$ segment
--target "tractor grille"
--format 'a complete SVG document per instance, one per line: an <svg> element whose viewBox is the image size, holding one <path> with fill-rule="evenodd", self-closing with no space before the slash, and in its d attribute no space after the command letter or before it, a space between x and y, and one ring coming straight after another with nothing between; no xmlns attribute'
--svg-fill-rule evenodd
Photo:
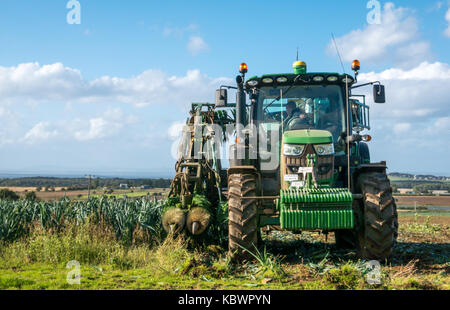
<svg viewBox="0 0 450 310"><path fill-rule="evenodd" d="M307 145L305 150L301 156L285 156L285 169L284 174L296 174L298 170L296 169L299 167L307 167L307 154L314 154L315 151L312 145ZM334 171L334 158L333 154L328 156L317 156L317 164L316 164L318 176L318 180L330 179L333 175ZM301 173L299 176L299 180L303 180L303 176Z"/></svg>

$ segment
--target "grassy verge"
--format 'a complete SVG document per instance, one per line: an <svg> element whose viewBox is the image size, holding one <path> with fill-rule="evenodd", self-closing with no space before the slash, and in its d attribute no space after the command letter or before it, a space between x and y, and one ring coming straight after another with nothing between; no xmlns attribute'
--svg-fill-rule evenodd
<svg viewBox="0 0 450 310"><path fill-rule="evenodd" d="M367 282L370 272L365 261L358 260L354 252L336 250L333 235L326 236L307 232L300 235L276 232L264 237L266 247L255 253L255 260L239 266L231 265L223 248L213 245L191 246L192 242L181 238L168 238L164 241L151 244L138 240L129 245L116 238L115 232L106 226L87 222L82 225L66 227L60 231L43 230L38 224L33 226L30 235L18 240L0 245L0 289L67 289L71 290L110 289L229 289L233 290L260 289L450 289L450 263L449 226L448 218L430 217L400 217L400 234L393 261L388 265L380 266L380 284L372 285ZM79 261L81 268L81 285L69 285L66 280L69 270L66 264L73 259Z"/></svg>

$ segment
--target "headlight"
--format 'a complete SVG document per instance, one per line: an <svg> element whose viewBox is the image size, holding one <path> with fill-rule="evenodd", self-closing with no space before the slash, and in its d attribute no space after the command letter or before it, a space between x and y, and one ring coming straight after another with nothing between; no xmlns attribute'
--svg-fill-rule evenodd
<svg viewBox="0 0 450 310"><path fill-rule="evenodd" d="M313 79L314 82L322 82L324 79L324 77L322 76L314 76Z"/></svg>
<svg viewBox="0 0 450 310"><path fill-rule="evenodd" d="M266 84L273 83L273 79L271 78L265 78L261 80L263 81L262 82Z"/></svg>
<svg viewBox="0 0 450 310"><path fill-rule="evenodd" d="M284 155L293 156L297 156L301 155L305 147L305 145L293 144L284 144L283 148L284 152L283 150Z"/></svg>
<svg viewBox="0 0 450 310"><path fill-rule="evenodd" d="M353 83L354 79L350 77L346 77L342 79L342 82L345 83Z"/></svg>
<svg viewBox="0 0 450 310"><path fill-rule="evenodd" d="M289 80L285 77L280 77L275 80L279 83L285 83Z"/></svg>
<svg viewBox="0 0 450 310"><path fill-rule="evenodd" d="M330 76L326 79L330 82L336 82L338 79L338 77L336 76Z"/></svg>
<svg viewBox="0 0 450 310"><path fill-rule="evenodd" d="M258 80L251 80L246 83L251 87L254 87L258 85Z"/></svg>
<svg viewBox="0 0 450 310"><path fill-rule="evenodd" d="M331 155L334 154L334 146L331 142L330 144L322 144L314 145L314 148L316 152L319 156L327 155Z"/></svg>

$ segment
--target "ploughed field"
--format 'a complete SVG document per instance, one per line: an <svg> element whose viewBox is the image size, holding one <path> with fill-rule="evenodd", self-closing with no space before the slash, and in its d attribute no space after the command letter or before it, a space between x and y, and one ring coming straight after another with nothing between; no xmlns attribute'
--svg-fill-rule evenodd
<svg viewBox="0 0 450 310"><path fill-rule="evenodd" d="M450 195L446 196L394 196L398 205L404 205L415 206L413 205L422 206L445 206L450 207Z"/></svg>
<svg viewBox="0 0 450 310"><path fill-rule="evenodd" d="M333 233L326 235L310 232L295 234L284 232L272 232L263 236L266 245L258 251L254 250L255 259L240 265L230 263L226 255L226 240L220 238L201 240L165 237L159 223L161 202L156 203L151 199L125 200L111 198L63 205L54 204L26 205L28 211L21 215L20 210L15 210L26 222L17 229L18 233L6 236L5 215L0 223L0 269L0 289L241 289L450 289L450 218L445 211L421 212L399 212L399 235L392 262L381 265L380 270L371 270L365 261L358 260L354 251L339 250L335 247ZM79 261L80 271L80 284L69 283L76 271L72 265L67 268L68 261Z"/></svg>

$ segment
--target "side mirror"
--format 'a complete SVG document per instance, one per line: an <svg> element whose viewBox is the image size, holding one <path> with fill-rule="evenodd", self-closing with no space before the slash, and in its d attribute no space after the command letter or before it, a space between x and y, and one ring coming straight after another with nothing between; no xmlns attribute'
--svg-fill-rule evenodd
<svg viewBox="0 0 450 310"><path fill-rule="evenodd" d="M384 85L374 85L373 90L374 102L377 103L385 103L385 89Z"/></svg>
<svg viewBox="0 0 450 310"><path fill-rule="evenodd" d="M215 102L216 107L226 107L227 105L227 89L218 89L217 91L216 89Z"/></svg>

